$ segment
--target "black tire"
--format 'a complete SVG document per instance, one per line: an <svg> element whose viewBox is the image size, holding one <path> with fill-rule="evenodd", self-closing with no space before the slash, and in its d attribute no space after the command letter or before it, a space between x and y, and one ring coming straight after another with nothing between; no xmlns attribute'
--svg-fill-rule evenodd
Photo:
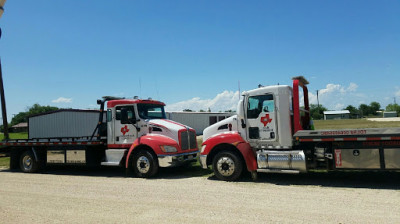
<svg viewBox="0 0 400 224"><path fill-rule="evenodd" d="M158 171L158 162L156 157L150 152L146 150L141 150L139 151L133 155L133 157L131 161L131 167L133 170L136 176L142 178L149 178L155 175Z"/></svg>
<svg viewBox="0 0 400 224"><path fill-rule="evenodd" d="M227 151L220 151L213 159L213 170L216 177L221 180L228 181L234 181L240 178L242 174L243 170L243 164L242 160L239 155L233 152Z"/></svg>
<svg viewBox="0 0 400 224"><path fill-rule="evenodd" d="M26 173L34 173L38 171L38 164L32 151L29 150L22 153L20 157L20 163L19 161L21 171L25 172Z"/></svg>

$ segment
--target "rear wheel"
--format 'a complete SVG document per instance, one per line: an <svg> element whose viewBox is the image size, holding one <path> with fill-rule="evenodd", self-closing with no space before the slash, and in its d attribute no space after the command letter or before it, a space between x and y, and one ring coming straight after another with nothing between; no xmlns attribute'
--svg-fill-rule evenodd
<svg viewBox="0 0 400 224"><path fill-rule="evenodd" d="M23 172L28 173L33 173L38 171L38 164L32 151L25 151L20 157L20 168Z"/></svg>
<svg viewBox="0 0 400 224"><path fill-rule="evenodd" d="M156 159L153 154L148 151L144 150L142 150L134 154L131 164L131 167L137 177L148 178L153 176L157 173L158 169L158 164Z"/></svg>
<svg viewBox="0 0 400 224"><path fill-rule="evenodd" d="M227 181L233 181L238 179L241 175L243 171L243 163L240 157L235 153L228 151L223 151L219 153L214 157L213 162L213 167L214 173L219 179Z"/></svg>

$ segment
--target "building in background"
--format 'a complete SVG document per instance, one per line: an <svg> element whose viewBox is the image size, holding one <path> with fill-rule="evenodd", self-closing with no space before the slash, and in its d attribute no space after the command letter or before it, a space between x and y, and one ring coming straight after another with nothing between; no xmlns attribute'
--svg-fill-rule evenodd
<svg viewBox="0 0 400 224"><path fill-rule="evenodd" d="M342 110L340 111L324 111L324 120L330 120L345 119L349 119L350 117L350 111L348 110Z"/></svg>
<svg viewBox="0 0 400 224"><path fill-rule="evenodd" d="M28 132L28 124L27 122L24 122L17 124L13 126L12 127L12 132L16 133L21 132Z"/></svg>
<svg viewBox="0 0 400 224"><path fill-rule="evenodd" d="M397 112L395 111L384 111L383 113L383 117L386 118L397 117Z"/></svg>
<svg viewBox="0 0 400 224"><path fill-rule="evenodd" d="M61 110L35 115L28 118L28 122L27 129L28 127L29 138L48 138L49 136L53 138L64 137L68 137L72 138L80 136L91 136L97 125L99 117L99 111L93 110L61 109ZM167 119L168 119L187 125L196 130L196 135L201 135L205 128L215 123L235 114L230 112L166 112ZM103 123L107 122L105 113L103 117Z"/></svg>
<svg viewBox="0 0 400 224"><path fill-rule="evenodd" d="M196 134L198 135L202 135L205 128L211 125L231 116L235 114L236 113L228 112L166 112L167 118L168 119L187 125L192 128L196 130Z"/></svg>

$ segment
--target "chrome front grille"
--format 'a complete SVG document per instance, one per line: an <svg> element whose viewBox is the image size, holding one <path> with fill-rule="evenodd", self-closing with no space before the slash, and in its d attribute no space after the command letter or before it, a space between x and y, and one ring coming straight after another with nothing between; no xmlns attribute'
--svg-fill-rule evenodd
<svg viewBox="0 0 400 224"><path fill-rule="evenodd" d="M182 151L183 150L193 149L197 148L196 133L192 131L183 131L185 132L181 132L180 139L180 143Z"/></svg>

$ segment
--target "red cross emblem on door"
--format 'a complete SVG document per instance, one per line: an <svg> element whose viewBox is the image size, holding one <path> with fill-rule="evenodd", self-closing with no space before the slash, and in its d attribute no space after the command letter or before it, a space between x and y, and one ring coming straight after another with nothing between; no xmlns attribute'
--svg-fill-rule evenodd
<svg viewBox="0 0 400 224"><path fill-rule="evenodd" d="M129 128L128 130L127 125L125 125L125 126L121 128L121 132L123 133L124 137L126 133L129 132Z"/></svg>
<svg viewBox="0 0 400 224"><path fill-rule="evenodd" d="M269 114L267 114L263 117L261 117L261 123L265 124L264 125L264 127L269 123L271 123L272 119L271 120Z"/></svg>

